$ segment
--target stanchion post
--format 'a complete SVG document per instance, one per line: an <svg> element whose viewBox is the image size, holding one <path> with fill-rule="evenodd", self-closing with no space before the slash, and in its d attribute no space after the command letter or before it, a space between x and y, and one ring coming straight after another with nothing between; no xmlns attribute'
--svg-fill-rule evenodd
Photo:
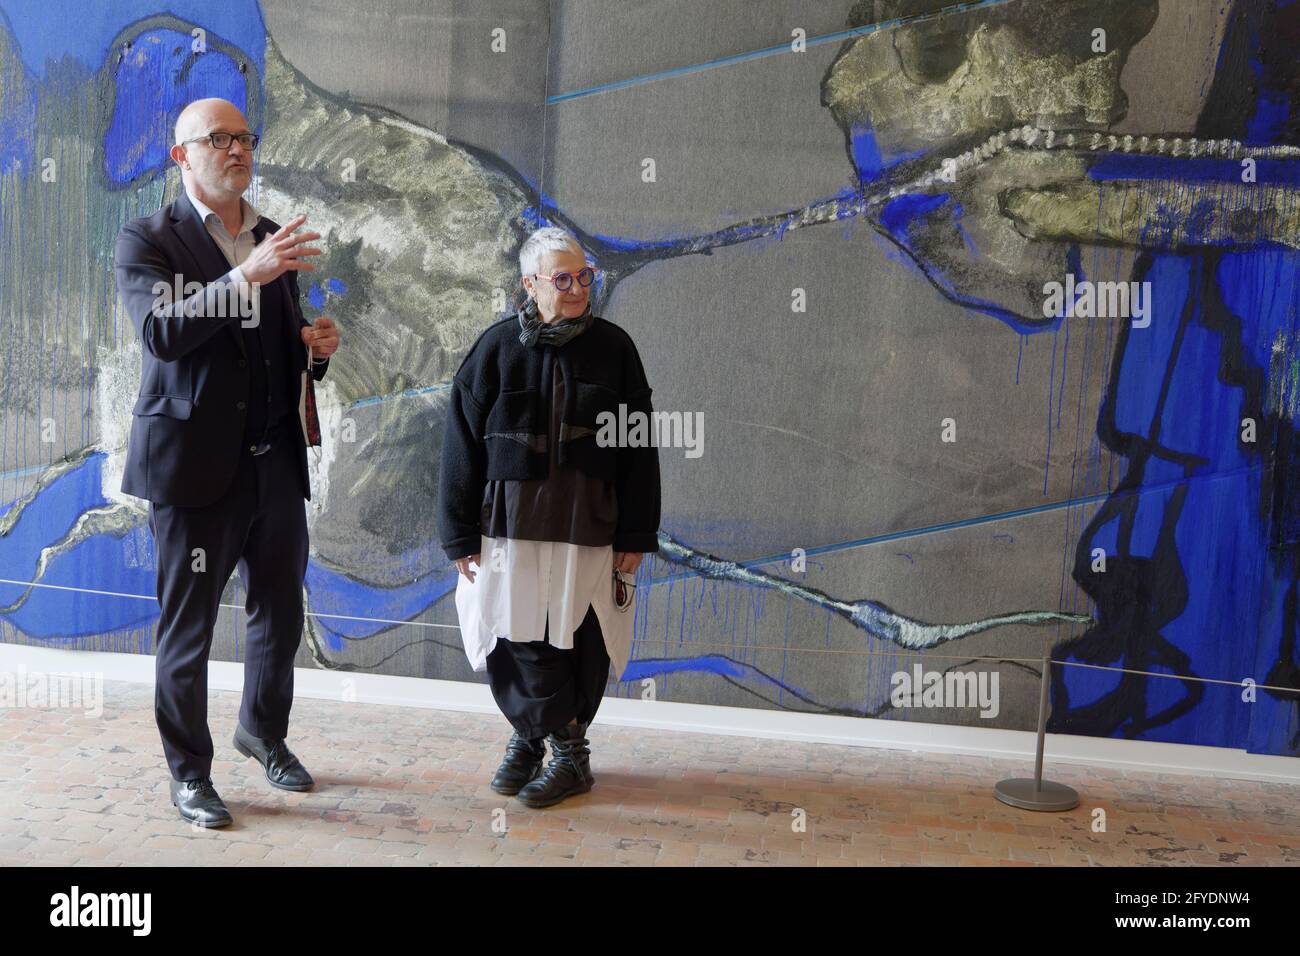
<svg viewBox="0 0 1300 956"><path fill-rule="evenodd" d="M1042 665L1035 763L1035 773L1033 778L1011 778L1000 781L994 788L995 797L1003 803L1023 809L1042 811L1067 811L1078 805L1079 797L1074 789L1066 785L1044 780L1042 776L1045 744L1045 730L1049 701L1051 659L1048 655L1044 655Z"/></svg>

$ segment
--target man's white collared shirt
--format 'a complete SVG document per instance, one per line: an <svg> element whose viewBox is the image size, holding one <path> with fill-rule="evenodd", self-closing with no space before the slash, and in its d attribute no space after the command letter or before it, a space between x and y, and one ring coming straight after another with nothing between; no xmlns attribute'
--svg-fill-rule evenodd
<svg viewBox="0 0 1300 956"><path fill-rule="evenodd" d="M214 211L195 196L187 186L186 195L202 219L208 233L220 249L228 263L234 268L223 278L238 289L241 300L246 307L251 307L251 314L255 325L259 316L260 302L260 288L246 280L241 267L257 244L253 231L261 217L257 209L241 196L242 223L238 235L232 237L221 218Z"/></svg>

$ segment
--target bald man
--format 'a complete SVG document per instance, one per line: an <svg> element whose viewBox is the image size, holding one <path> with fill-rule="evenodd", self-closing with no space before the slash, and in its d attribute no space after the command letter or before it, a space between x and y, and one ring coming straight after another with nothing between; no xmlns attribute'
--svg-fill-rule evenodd
<svg viewBox="0 0 1300 956"><path fill-rule="evenodd" d="M120 298L142 342L142 374L121 490L147 500L156 547L158 601L155 712L171 779L171 797L182 818L204 828L228 825L232 818L210 779L213 745L207 724L207 660L224 585L237 567L246 593L247 626L242 704L233 746L262 765L270 785L287 790L309 790L314 781L285 743L293 693L293 662L303 630L302 592L308 554L304 499L311 499L305 446L319 443L312 384L323 377L340 340L334 323L322 316L310 325L302 315L296 272L311 271L317 233L300 231L304 215L281 226L265 218L245 200L257 138L236 105L207 98L186 106L177 120L171 156L180 168L185 194L153 215L126 223L116 240L115 271Z"/></svg>

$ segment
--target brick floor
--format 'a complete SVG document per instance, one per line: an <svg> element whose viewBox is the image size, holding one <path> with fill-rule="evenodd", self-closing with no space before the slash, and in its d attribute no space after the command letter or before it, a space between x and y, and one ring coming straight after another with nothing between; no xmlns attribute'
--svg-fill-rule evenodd
<svg viewBox="0 0 1300 956"><path fill-rule="evenodd" d="M149 685L107 682L103 716L30 708L0 712L0 864L437 865L1137 865L1300 866L1300 802L1291 784L1141 773L1050 763L1049 777L1079 789L1083 803L1068 814L1040 814L1007 808L990 795L996 780L1031 772L1023 762L594 725L590 732L596 788L548 810L532 811L486 787L510 730L500 716L303 699L296 701L289 743L318 781L314 793L293 794L269 788L255 763L240 758L230 743L240 704L236 693L213 693L209 718L218 752L212 775L236 822L225 830L195 830L180 820L170 803ZM1093 830L1097 809L1104 811L1105 830Z"/></svg>

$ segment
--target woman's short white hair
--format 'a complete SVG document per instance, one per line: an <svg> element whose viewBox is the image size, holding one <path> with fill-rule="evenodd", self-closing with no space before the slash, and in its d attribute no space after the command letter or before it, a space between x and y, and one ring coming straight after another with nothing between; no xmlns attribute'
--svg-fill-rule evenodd
<svg viewBox="0 0 1300 956"><path fill-rule="evenodd" d="M520 248L519 261L521 275L530 276L538 272L542 258L547 252L571 251L585 258L585 253L575 237L562 228L553 226L538 229L529 235Z"/></svg>

